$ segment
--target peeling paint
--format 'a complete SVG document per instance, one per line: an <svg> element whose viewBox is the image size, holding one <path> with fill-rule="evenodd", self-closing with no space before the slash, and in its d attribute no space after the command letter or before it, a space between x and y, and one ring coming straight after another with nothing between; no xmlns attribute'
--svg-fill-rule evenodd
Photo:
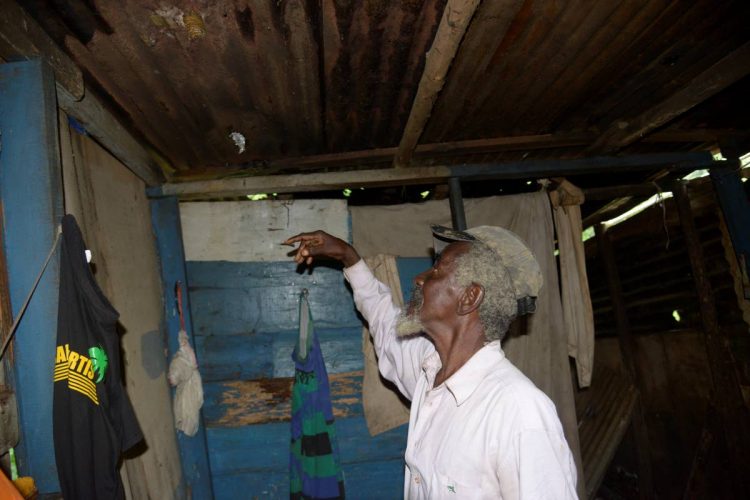
<svg viewBox="0 0 750 500"><path fill-rule="evenodd" d="M221 417L208 423L213 426L237 427L272 422L283 422L291 420L291 395L293 378L281 378L226 382L222 384L224 390L219 403L223 410ZM333 413L337 419L361 414L361 389L363 374L362 370L329 375Z"/></svg>

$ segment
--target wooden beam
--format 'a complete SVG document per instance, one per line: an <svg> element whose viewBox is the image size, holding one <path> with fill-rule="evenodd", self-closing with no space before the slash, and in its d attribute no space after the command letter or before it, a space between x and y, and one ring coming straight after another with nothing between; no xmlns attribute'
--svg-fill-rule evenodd
<svg viewBox="0 0 750 500"><path fill-rule="evenodd" d="M120 122L105 108L100 99L89 89L85 88L80 69L76 65L55 43L33 19L13 0L0 0L0 57L8 61L41 58L52 67L56 82L58 106L84 126L87 133L99 143L149 186L154 186L163 182L163 176L152 154L130 134Z"/></svg>
<svg viewBox="0 0 750 500"><path fill-rule="evenodd" d="M646 425L643 403L640 393L643 387L642 379L636 363L636 357L637 347L631 334L629 321L627 315L627 306L625 302L614 250L606 226L599 224L595 227L598 254L604 269L615 319L618 338L623 363L630 380L639 392L632 421L635 438L637 459L639 471L638 479L640 497L645 499L652 498L653 492L653 484L648 433Z"/></svg>
<svg viewBox="0 0 750 500"><path fill-rule="evenodd" d="M445 77L456 54L469 24L481 0L449 0L446 5L432 45L425 58L425 66L403 134L394 161L394 166L401 167L409 165L417 143L431 114L435 102L445 82Z"/></svg>
<svg viewBox="0 0 750 500"><path fill-rule="evenodd" d="M685 87L654 107L632 120L618 120L609 127L588 150L591 152L612 152L629 145L641 139L655 129L665 124L728 87L750 73L750 42L747 42L700 74Z"/></svg>
<svg viewBox="0 0 750 500"><path fill-rule="evenodd" d="M745 498L750 490L750 483L745 470L749 460L748 447L750 440L750 420L735 367L729 339L720 328L712 286L707 273L702 246L691 208L687 184L681 183L674 188L675 200L684 234L699 303L701 317L713 391L712 402L716 407L722 421L722 427L726 432L726 443L730 461L734 491L736 498Z"/></svg>
<svg viewBox="0 0 750 500"><path fill-rule="evenodd" d="M182 199L207 199L221 197L240 197L256 193L286 193L324 191L346 188L445 183L452 177L469 180L538 178L589 173L607 173L648 169L687 170L710 168L723 165L723 161L715 161L709 152L690 152L686 153L667 153L621 157L596 157L567 160L547 160L423 167L414 167L407 169L378 169L341 172L247 177L165 184L160 188L150 190L149 195L153 197L176 195Z"/></svg>
<svg viewBox="0 0 750 500"><path fill-rule="evenodd" d="M0 129L2 133L2 161L0 165L0 199L3 205L4 242L11 308L18 311L25 300L30 288L55 241L63 211L63 203L58 133L58 122L53 71L43 60L0 64ZM13 339L15 346L14 387L18 400L21 433L17 449L21 475L34 477L41 497L60 491L56 470L52 426L53 394L50 374L55 358L60 273L58 259L52 259L43 274Z"/></svg>
<svg viewBox="0 0 750 500"><path fill-rule="evenodd" d="M84 95L84 84L81 71L32 18L14 0L0 0L0 57L8 62L38 58L42 58L52 67L56 81L69 93L73 100L80 100Z"/></svg>
<svg viewBox="0 0 750 500"><path fill-rule="evenodd" d="M625 185L583 189L586 201L591 201L595 200L606 201L614 200L618 198L636 196L645 197L657 194L660 190L659 186L652 183L647 184Z"/></svg>
<svg viewBox="0 0 750 500"><path fill-rule="evenodd" d="M155 186L161 184L164 178L152 154L130 134L120 122L105 108L103 104L91 90L87 89L86 93L81 100L77 101L63 88L57 85L58 106L70 116L76 119L85 129L87 134L96 140L116 158L120 161L148 186Z"/></svg>
<svg viewBox="0 0 750 500"><path fill-rule="evenodd" d="M420 158L431 158L438 159L453 156L494 153L509 151L524 151L589 145L595 138L592 134L585 132L572 132L574 133L499 137L495 138L424 144L417 145L414 156ZM269 174L289 168L304 169L342 167L373 164L384 164L390 162L398 150L396 147L374 149L270 160L257 163L263 165L263 172ZM193 171L175 175L172 182L184 182L194 180L228 177L251 169L253 164L233 168L219 167L204 170L197 174Z"/></svg>
<svg viewBox="0 0 750 500"><path fill-rule="evenodd" d="M654 132L643 138L643 142L650 143L719 143L720 139L726 137L750 137L750 131L733 129L713 129L697 128L695 129L665 129Z"/></svg>

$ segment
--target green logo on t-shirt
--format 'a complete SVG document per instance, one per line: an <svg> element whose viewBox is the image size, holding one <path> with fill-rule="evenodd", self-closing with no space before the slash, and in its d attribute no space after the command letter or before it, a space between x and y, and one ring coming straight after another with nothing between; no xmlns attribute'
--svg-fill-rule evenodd
<svg viewBox="0 0 750 500"><path fill-rule="evenodd" d="M103 348L95 346L88 349L88 353L92 363L94 372L96 375L95 383L100 383L104 379L108 364L108 358Z"/></svg>

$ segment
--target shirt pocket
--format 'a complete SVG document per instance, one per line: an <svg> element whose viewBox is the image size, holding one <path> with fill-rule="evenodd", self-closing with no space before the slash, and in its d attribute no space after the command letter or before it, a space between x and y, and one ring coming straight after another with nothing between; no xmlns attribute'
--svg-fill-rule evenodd
<svg viewBox="0 0 750 500"><path fill-rule="evenodd" d="M450 500L479 499L490 498L497 499L499 495L492 495L491 492L482 492L481 479L476 477L476 485L465 477L457 479L449 475L435 472L430 487L430 499Z"/></svg>

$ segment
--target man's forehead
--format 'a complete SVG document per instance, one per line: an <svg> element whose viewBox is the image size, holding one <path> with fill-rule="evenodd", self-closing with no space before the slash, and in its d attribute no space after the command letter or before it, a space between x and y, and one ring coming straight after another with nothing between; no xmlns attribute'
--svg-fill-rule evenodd
<svg viewBox="0 0 750 500"><path fill-rule="evenodd" d="M451 262L468 251L471 246L471 242L461 241L453 242L446 246L440 253L436 255L435 262Z"/></svg>

